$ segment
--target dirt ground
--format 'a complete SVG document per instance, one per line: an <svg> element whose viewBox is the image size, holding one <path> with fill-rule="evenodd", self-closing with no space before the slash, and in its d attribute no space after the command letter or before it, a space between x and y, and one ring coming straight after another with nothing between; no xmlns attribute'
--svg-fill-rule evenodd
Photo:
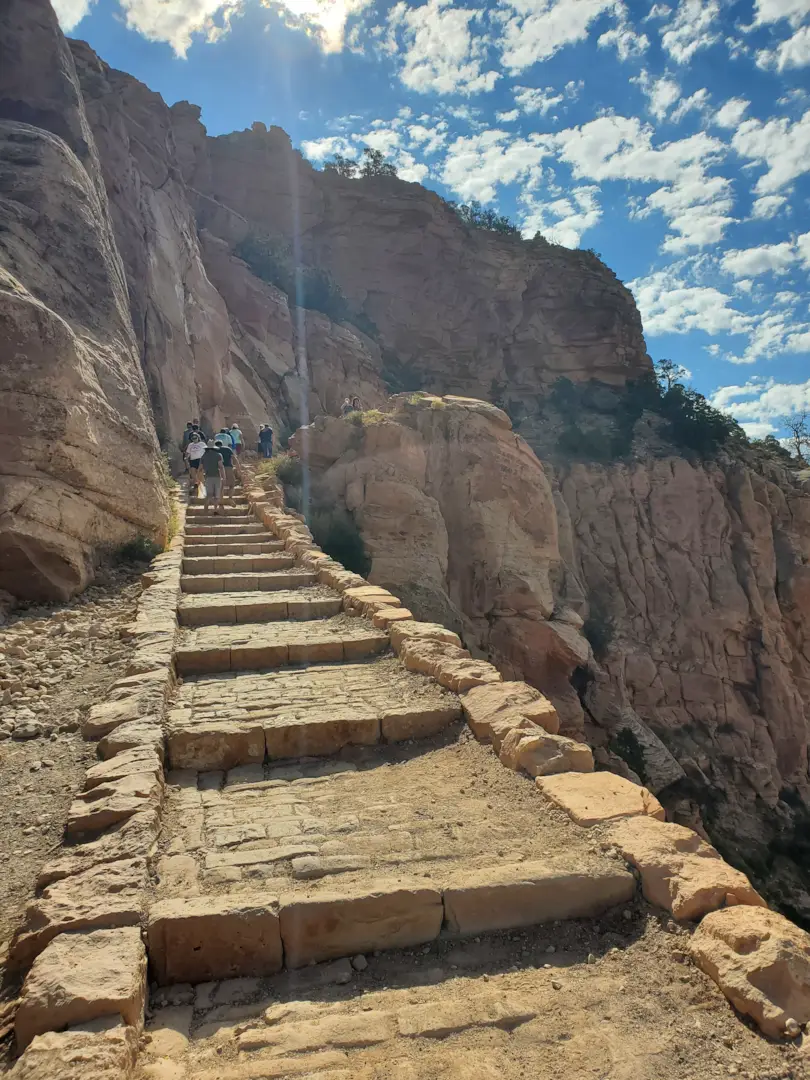
<svg viewBox="0 0 810 1080"><path fill-rule="evenodd" d="M110 685L124 674L131 650L120 631L133 620L143 566L107 568L83 595L68 603L27 605L3 609L0 627L0 865L0 975L9 941L22 918L41 867L59 846L71 797L80 788L85 769L96 758L92 747L84 743L78 729L85 710L102 698ZM3 1029L2 1002L13 995L13 987L5 987L0 998L0 1034Z"/></svg>
<svg viewBox="0 0 810 1080"><path fill-rule="evenodd" d="M558 924L461 941L444 938L418 949L368 955L360 972L346 959L263 980L245 979L153 991L145 1053L138 1080L240 1080L301 1075L336 1080L688 1080L738 1077L742 1080L809 1080L810 1042L771 1042L735 1013L714 984L685 958L688 933L639 900L599 920ZM422 1004L431 1023L440 1021L445 1030L433 1036L403 1038L399 1019ZM494 1005L519 1014L518 1023L471 1023ZM373 1030L389 1024L389 1035L374 1043ZM352 1025L361 1044L367 1030L369 1045L350 1046ZM262 1014L270 1007L270 1025Z"/></svg>

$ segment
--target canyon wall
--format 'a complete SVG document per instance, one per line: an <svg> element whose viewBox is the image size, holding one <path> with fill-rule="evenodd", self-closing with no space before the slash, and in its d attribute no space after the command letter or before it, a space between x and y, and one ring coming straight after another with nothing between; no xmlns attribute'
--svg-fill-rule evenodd
<svg viewBox="0 0 810 1080"><path fill-rule="evenodd" d="M49 5L10 0L0 10L0 587L24 598L65 598L85 586L92 575L94 552L103 545L115 545L139 533L159 539L165 532L168 505L148 398L129 314L126 278L116 247L101 170L70 53Z"/></svg>
<svg viewBox="0 0 810 1080"><path fill-rule="evenodd" d="M648 458L607 466L542 464L502 411L481 401L401 394L383 415L345 421L321 417L307 433L314 503L334 501L352 513L371 561L370 580L396 591L419 616L456 626L468 646L497 665L506 677L525 678L553 699L567 733L588 740L602 766L640 778L657 792L674 820L706 831L731 860L753 875L777 905L810 923L810 896L805 857L808 797L808 731L805 715L810 699L810 499L782 469L763 475L740 463L692 464L680 457Z"/></svg>

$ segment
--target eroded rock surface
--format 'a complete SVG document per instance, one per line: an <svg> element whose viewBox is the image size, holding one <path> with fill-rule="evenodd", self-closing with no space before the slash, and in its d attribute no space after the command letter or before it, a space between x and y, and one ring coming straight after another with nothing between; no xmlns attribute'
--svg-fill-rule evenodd
<svg viewBox="0 0 810 1080"><path fill-rule="evenodd" d="M128 310L126 281L115 244L104 186L71 55L49 4L11 0L0 14L0 185L4 226L0 233L0 488L0 587L27 598L67 598L88 583L95 548L121 542L140 532L159 538L165 527L168 506L158 470L158 448Z"/></svg>

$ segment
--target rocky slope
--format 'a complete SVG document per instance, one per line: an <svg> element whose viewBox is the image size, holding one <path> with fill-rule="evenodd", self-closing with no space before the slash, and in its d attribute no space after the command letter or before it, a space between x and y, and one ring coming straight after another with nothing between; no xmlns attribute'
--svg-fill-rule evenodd
<svg viewBox="0 0 810 1080"><path fill-rule="evenodd" d="M541 464L502 411L481 402L402 395L392 400L390 413L359 422L322 418L308 432L314 501L342 505L352 512L372 563L370 579L397 592L418 615L454 626L507 676L527 679L551 697L561 714L564 733L588 738L603 766L642 778L666 804L671 818L707 831L730 860L750 872L774 902L805 922L810 922L805 832L808 818L808 734L805 711L810 701L810 498L781 470L766 477L740 464L697 465L675 456L607 466ZM582 629L598 648L595 658Z"/></svg>
<svg viewBox="0 0 810 1080"><path fill-rule="evenodd" d="M90 580L94 550L100 545L118 543L137 532L158 536L165 527L168 503L160 481L158 449L128 309L126 282L113 235L106 194L71 56L49 6L9 0L0 11L0 430L0 587L26 597L70 596Z"/></svg>

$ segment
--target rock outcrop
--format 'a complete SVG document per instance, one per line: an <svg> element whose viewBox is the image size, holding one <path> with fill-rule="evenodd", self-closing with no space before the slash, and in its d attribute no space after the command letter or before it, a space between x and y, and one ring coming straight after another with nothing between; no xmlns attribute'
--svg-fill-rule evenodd
<svg viewBox="0 0 810 1080"><path fill-rule="evenodd" d="M159 538L166 525L167 499L160 478L158 448L128 310L126 281L113 236L105 190L71 55L49 5L10 0L0 14L0 208L0 449L0 588L28 598L67 597L88 583L95 549L143 533Z"/></svg>
<svg viewBox="0 0 810 1080"><path fill-rule="evenodd" d="M526 679L553 700L565 734L590 743L599 766L644 781L666 805L670 819L705 832L729 860L749 873L775 904L804 922L810 919L810 906L802 837L808 818L808 735L805 711L810 701L810 631L807 599L810 498L781 470L765 476L740 463L698 465L673 457L606 466L543 464L512 430L507 415L485 402L402 394L386 413L345 421L321 418L307 432L313 499L332 499L352 513L371 563L370 580L393 589L418 616L441 621L459 631L467 647L494 662L506 678Z"/></svg>

